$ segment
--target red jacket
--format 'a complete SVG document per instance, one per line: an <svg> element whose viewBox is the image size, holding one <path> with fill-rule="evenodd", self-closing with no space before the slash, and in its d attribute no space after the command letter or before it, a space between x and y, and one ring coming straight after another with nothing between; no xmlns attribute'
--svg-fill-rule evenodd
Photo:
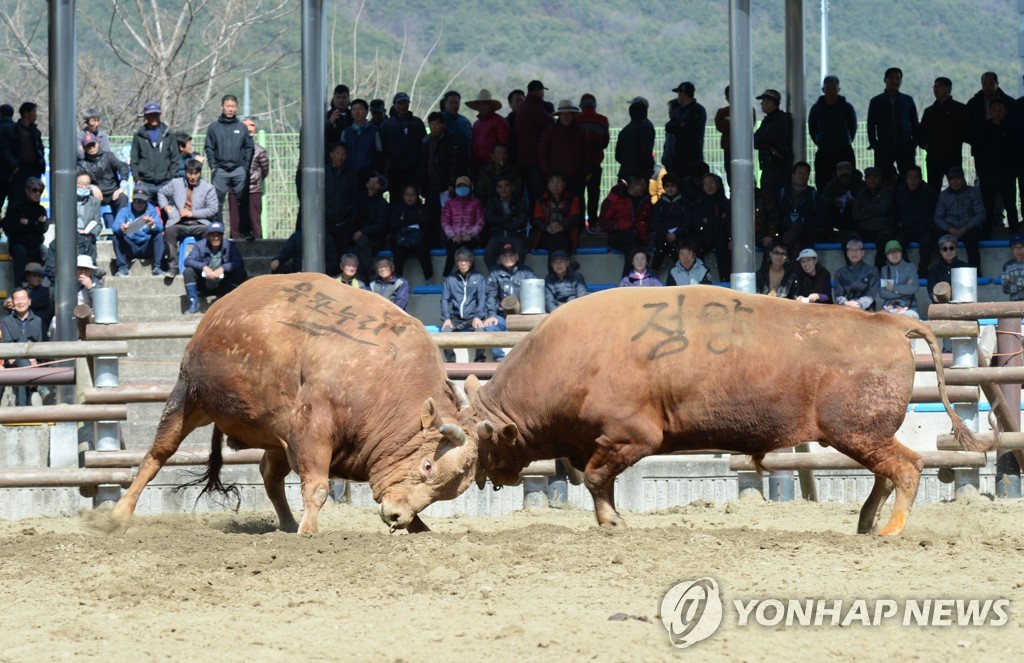
<svg viewBox="0 0 1024 663"><path fill-rule="evenodd" d="M535 202L533 218L533 226L537 231L537 246L540 246L541 235L545 233L549 224L556 221L561 223L572 239L572 246L578 246L579 231L582 224L583 216L579 197L566 190L559 201L555 201L548 190Z"/></svg>
<svg viewBox="0 0 1024 663"><path fill-rule="evenodd" d="M490 162L492 148L497 144L509 145L509 127L505 119L494 113L485 118L480 118L473 124L472 137L472 163L477 166L483 166Z"/></svg>
<svg viewBox="0 0 1024 663"><path fill-rule="evenodd" d="M635 231L646 244L651 224L651 219L653 207L649 195L644 194L635 212L633 203L625 184L619 184L612 189L602 204L599 219L599 225L606 233Z"/></svg>
<svg viewBox="0 0 1024 663"><path fill-rule="evenodd" d="M519 167L531 167L539 164L538 152L542 134L546 128L552 124L552 118L545 109L543 99L528 94L516 113L516 131L518 142L517 158Z"/></svg>
<svg viewBox="0 0 1024 663"><path fill-rule="evenodd" d="M554 172L560 173L567 177L582 177L586 172L591 160L590 142L585 130L574 122L567 127L557 122L545 129L540 141L539 154L539 161L542 173L546 176Z"/></svg>
<svg viewBox="0 0 1024 663"><path fill-rule="evenodd" d="M576 117L575 123L582 127L588 136L592 153L592 164L602 164L604 156L604 151L609 144L610 136L608 118L591 108L585 108Z"/></svg>
<svg viewBox="0 0 1024 663"><path fill-rule="evenodd" d="M482 204L479 199L471 195L464 198L456 197L451 198L442 209L440 223L446 237L451 238L457 235L469 235L473 237L478 237L484 228L485 220L485 214Z"/></svg>

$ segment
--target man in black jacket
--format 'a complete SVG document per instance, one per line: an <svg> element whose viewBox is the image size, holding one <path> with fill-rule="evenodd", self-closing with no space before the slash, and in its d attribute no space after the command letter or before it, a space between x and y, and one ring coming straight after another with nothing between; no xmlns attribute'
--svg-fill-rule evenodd
<svg viewBox="0 0 1024 663"><path fill-rule="evenodd" d="M428 218L431 225L426 231L428 245L432 247L437 244L440 234L441 195L446 193L450 197L454 196L455 181L459 176L468 174L469 155L455 138L446 129L443 115L436 111L428 114L428 127L430 132L424 140L421 152L419 178L420 187L428 212Z"/></svg>
<svg viewBox="0 0 1024 663"><path fill-rule="evenodd" d="M872 98L869 104L867 123L869 147L874 153L874 166L882 170L883 177L894 165L900 177L903 177L908 167L914 164L916 148L918 144L918 114L913 98L900 92L903 74L901 69L891 66L884 74L885 89L883 93Z"/></svg>
<svg viewBox="0 0 1024 663"><path fill-rule="evenodd" d="M761 102L761 108L765 115L753 137L753 145L758 153L758 160L761 171L760 187L763 200L776 201L781 190L790 181L792 168L792 123L790 115L780 109L781 95L776 89L766 89L763 94L755 98Z"/></svg>
<svg viewBox="0 0 1024 663"><path fill-rule="evenodd" d="M108 206L110 211L103 214L105 226L108 230L112 230L115 216L125 204L126 196L121 184L128 182L129 166L116 157L115 153L102 151L96 135L86 131L82 141L85 157L78 162L78 171L89 174L92 181L100 190L102 194L101 205Z"/></svg>
<svg viewBox="0 0 1024 663"><path fill-rule="evenodd" d="M46 164L40 130L36 127L37 105L31 102L23 102L19 108L19 120L11 126L2 145L3 153L0 158L9 164L12 173L8 190L11 205L24 198L25 185L28 178L40 178L46 170Z"/></svg>
<svg viewBox="0 0 1024 663"><path fill-rule="evenodd" d="M144 106L144 123L133 136L131 148L131 169L136 188L143 188L150 196L150 200L155 200L159 189L176 176L179 159L177 137L161 120L161 106L156 103L149 103Z"/></svg>
<svg viewBox="0 0 1024 663"><path fill-rule="evenodd" d="M219 218L223 219L223 207L225 198L230 190L234 195L229 203L231 219L231 239L239 239L238 220L241 206L247 203L249 180L248 170L252 160L254 149L254 143L247 129L237 117L237 98L232 95L225 95L222 99L221 107L222 113L218 119L209 125L204 146L207 163L212 172L211 182L216 190L220 209Z"/></svg>
<svg viewBox="0 0 1024 663"><path fill-rule="evenodd" d="M857 129L857 120L855 108L840 93L840 86L838 77L830 75L824 78L822 89L823 94L811 108L808 118L808 127L811 138L817 147L814 164L816 190L821 192L833 175L837 164L843 161L848 161L855 166L855 156L852 145Z"/></svg>
<svg viewBox="0 0 1024 663"><path fill-rule="evenodd" d="M337 255L346 252L351 245L355 227L355 175L347 165L347 148L344 143L334 142L328 147L329 164L325 170L324 189L324 202L325 232L331 234Z"/></svg>
<svg viewBox="0 0 1024 663"><path fill-rule="evenodd" d="M941 187L943 177L953 166L962 167L962 148L968 137L969 129L969 117L967 107L952 98L952 81L945 77L939 77L934 80L933 91L936 101L924 111L919 128L919 145L927 152L926 161L928 178L936 187Z"/></svg>
<svg viewBox="0 0 1024 663"><path fill-rule="evenodd" d="M0 109L0 211L8 197L11 177L18 164L9 149L9 143L12 139L12 132L14 128L14 122L13 118L14 110L10 104L1 104Z"/></svg>
<svg viewBox="0 0 1024 663"><path fill-rule="evenodd" d="M391 201L399 201L406 185L415 183L420 161L420 154L426 132L423 121L413 115L410 110L410 99L408 94L399 91L393 98L394 114L383 122L381 133L387 166L387 176Z"/></svg>
<svg viewBox="0 0 1024 663"><path fill-rule="evenodd" d="M666 125L666 133L675 137L675 149L673 165L673 171L682 177L689 175L692 164L704 161L703 146L707 116L706 109L695 100L695 86L687 80L672 90L678 94L679 107L673 112L669 121Z"/></svg>
<svg viewBox="0 0 1024 663"><path fill-rule="evenodd" d="M42 320L30 309L31 302L28 290L18 287L13 292L11 297L13 308L10 314L0 319L0 334L3 343L41 342L45 340L45 331L42 327ZM31 404L30 397L30 387L22 386L15 388L16 406L27 406ZM35 359L14 359L5 361L5 365L9 367L25 367L37 364ZM0 396L3 391L0 387Z"/></svg>
<svg viewBox="0 0 1024 663"><path fill-rule="evenodd" d="M29 259L39 263L45 263L44 235L50 224L45 210L39 202L45 186L40 179L33 177L26 181L20 199L15 203L9 204L2 222L2 227L7 236L14 274L17 279L21 279Z"/></svg>

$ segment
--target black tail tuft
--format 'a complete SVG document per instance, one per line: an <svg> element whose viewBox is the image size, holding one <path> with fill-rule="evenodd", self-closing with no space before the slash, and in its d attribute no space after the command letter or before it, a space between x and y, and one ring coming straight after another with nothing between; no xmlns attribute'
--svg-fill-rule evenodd
<svg viewBox="0 0 1024 663"><path fill-rule="evenodd" d="M205 495L209 495L213 499L225 506L229 506L234 511L238 511L241 500L239 488L233 483L224 484L220 478L220 472L224 464L223 460L222 447L224 435L215 424L211 442L211 449L207 465L206 471L199 475L194 479L175 488L175 492L191 487L202 485L203 487L198 496L196 502ZM226 501L221 501L214 497L214 493L218 493L224 497ZM230 499L234 500L234 505L230 506Z"/></svg>

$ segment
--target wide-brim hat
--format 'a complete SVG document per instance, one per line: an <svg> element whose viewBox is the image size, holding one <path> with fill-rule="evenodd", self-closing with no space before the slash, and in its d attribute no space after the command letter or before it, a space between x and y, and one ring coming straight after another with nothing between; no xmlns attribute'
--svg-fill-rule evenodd
<svg viewBox="0 0 1024 663"><path fill-rule="evenodd" d="M45 272L42 265L37 262L31 262L26 265L23 274L36 274L45 276Z"/></svg>
<svg viewBox="0 0 1024 663"><path fill-rule="evenodd" d="M493 98L491 92L486 89L481 89L478 94L476 99L465 102L465 106L478 111L488 106L495 111L502 108L502 104L500 100Z"/></svg>
<svg viewBox="0 0 1024 663"><path fill-rule="evenodd" d="M560 101L556 111L552 114L556 116L567 113L572 114L579 114L581 111L579 107L574 105L569 99L565 99Z"/></svg>

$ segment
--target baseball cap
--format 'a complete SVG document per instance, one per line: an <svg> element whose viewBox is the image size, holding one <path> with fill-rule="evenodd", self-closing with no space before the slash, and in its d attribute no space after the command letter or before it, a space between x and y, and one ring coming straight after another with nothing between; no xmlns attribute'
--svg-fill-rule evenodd
<svg viewBox="0 0 1024 663"><path fill-rule="evenodd" d="M370 112L386 112L386 105L384 101L380 99L375 99L370 102L369 108Z"/></svg>
<svg viewBox="0 0 1024 663"><path fill-rule="evenodd" d="M948 234L944 234L938 238L937 243L940 247L944 244L957 244L958 242L957 238L951 234L946 233ZM1017 236L1024 238L1024 233L1019 233Z"/></svg>
<svg viewBox="0 0 1024 663"><path fill-rule="evenodd" d="M1009 244L1011 247L1017 244L1024 244L1024 233L1016 233L1011 236Z"/></svg>
<svg viewBox="0 0 1024 663"><path fill-rule="evenodd" d="M540 80L534 80L530 81L527 87L527 91L542 90L548 90Z"/></svg>
<svg viewBox="0 0 1024 663"><path fill-rule="evenodd" d="M551 252L549 257L549 261L553 261L558 259L567 260L568 256L567 252L559 249Z"/></svg>
<svg viewBox="0 0 1024 663"><path fill-rule="evenodd" d="M881 172L879 168L872 166L865 168L864 173L865 178L871 176L881 176Z"/></svg>
<svg viewBox="0 0 1024 663"><path fill-rule="evenodd" d="M82 142L83 147L93 143L97 143L97 138L95 134L87 131L83 135Z"/></svg>
<svg viewBox="0 0 1024 663"><path fill-rule="evenodd" d="M629 100L628 105L632 105L638 103L643 105L649 107L649 100L642 96L637 96Z"/></svg>
<svg viewBox="0 0 1024 663"><path fill-rule="evenodd" d="M24 271L25 274L34 274L45 275L45 272L41 264L36 262L30 262L26 264Z"/></svg>
<svg viewBox="0 0 1024 663"><path fill-rule="evenodd" d="M508 254L518 254L518 251L512 243L506 243L502 245L501 255Z"/></svg>
<svg viewBox="0 0 1024 663"><path fill-rule="evenodd" d="M148 192L144 189L140 187L136 187L133 192L132 199L134 202L135 200L149 202L150 198Z"/></svg>
<svg viewBox="0 0 1024 663"><path fill-rule="evenodd" d="M853 166L852 162L848 161L842 161L837 163L836 170L837 174L852 174L853 170Z"/></svg>
<svg viewBox="0 0 1024 663"><path fill-rule="evenodd" d="M885 245L884 252L887 254L892 251L897 250L902 252L902 246L898 240L889 240Z"/></svg>
<svg viewBox="0 0 1024 663"><path fill-rule="evenodd" d="M217 233L224 234L225 230L224 224L220 221L215 221L210 223L207 229L207 234L212 233Z"/></svg>
<svg viewBox="0 0 1024 663"><path fill-rule="evenodd" d="M152 102L148 103L144 106L143 114L161 114L161 107L159 103Z"/></svg>
<svg viewBox="0 0 1024 663"><path fill-rule="evenodd" d="M777 103L781 102L781 94L777 90L771 89L766 89L762 94L756 97L757 100L770 99L774 100Z"/></svg>
<svg viewBox="0 0 1024 663"><path fill-rule="evenodd" d="M806 258L812 258L816 259L818 257L816 251L812 248L804 248L799 252L798 257L798 261Z"/></svg>
<svg viewBox="0 0 1024 663"><path fill-rule="evenodd" d="M965 179L964 171L961 167L957 166L953 166L948 170L947 174L947 178L951 179L956 178Z"/></svg>
<svg viewBox="0 0 1024 663"><path fill-rule="evenodd" d="M464 185L467 186L472 186L472 181L469 177L464 175L457 178L456 181L456 186Z"/></svg>
<svg viewBox="0 0 1024 663"><path fill-rule="evenodd" d="M680 83L680 84L671 90L674 92L684 92L691 97L694 96L695 88L692 82L686 81Z"/></svg>
<svg viewBox="0 0 1024 663"><path fill-rule="evenodd" d="M406 101L407 102L411 100L408 94L404 92L399 92L393 96L393 104L396 104L402 101Z"/></svg>

